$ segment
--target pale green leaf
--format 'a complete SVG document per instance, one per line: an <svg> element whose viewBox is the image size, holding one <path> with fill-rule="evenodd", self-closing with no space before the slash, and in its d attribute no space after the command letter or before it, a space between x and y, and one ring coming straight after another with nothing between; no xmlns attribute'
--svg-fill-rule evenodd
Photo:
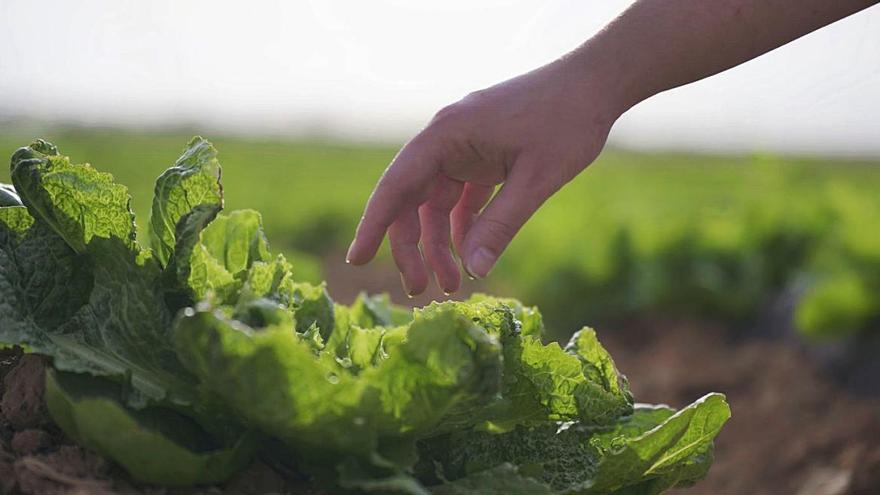
<svg viewBox="0 0 880 495"><path fill-rule="evenodd" d="M213 210L215 214L221 210L223 205L222 188L220 184L220 166L216 156L216 149L206 140L199 136L192 139L174 165L159 176L156 182L150 221L150 239L155 258L163 267L168 263L177 243L177 230L179 222L197 207L201 207Z"/></svg>
<svg viewBox="0 0 880 495"><path fill-rule="evenodd" d="M252 458L256 445L253 435L243 435L233 446L220 445L193 420L166 408L148 408L136 410L125 407L121 400L122 389L114 382L79 374L49 372L46 378L46 399L47 407L54 420L68 436L86 447L111 458L123 467L138 481L171 486L185 486L223 482L245 466Z"/></svg>

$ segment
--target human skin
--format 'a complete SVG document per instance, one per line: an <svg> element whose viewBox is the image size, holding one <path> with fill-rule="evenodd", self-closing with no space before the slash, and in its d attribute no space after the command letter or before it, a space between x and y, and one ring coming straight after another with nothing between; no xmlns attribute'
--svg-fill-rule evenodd
<svg viewBox="0 0 880 495"><path fill-rule="evenodd" d="M446 294L457 291L462 281L456 252L464 269L473 277L486 277L507 245L543 202L592 163L601 151L615 121L632 106L658 93L717 74L879 2L875 0L640 0L576 50L538 69L471 94L439 111L425 128L402 148L382 175L367 204L346 260L358 266L373 259L387 232L392 253L408 295L421 294L428 287L430 271Z"/></svg>

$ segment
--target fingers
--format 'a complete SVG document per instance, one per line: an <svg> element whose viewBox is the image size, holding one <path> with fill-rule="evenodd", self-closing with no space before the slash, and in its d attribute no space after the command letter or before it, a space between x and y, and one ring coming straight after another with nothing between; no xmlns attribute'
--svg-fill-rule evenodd
<svg viewBox="0 0 880 495"><path fill-rule="evenodd" d="M429 189L438 169L438 161L432 145L421 134L405 145L386 170L373 192L368 202L364 213L346 257L346 261L356 265L367 263L374 257L388 229L397 219L403 215L418 219L416 208L425 201Z"/></svg>
<svg viewBox="0 0 880 495"><path fill-rule="evenodd" d="M450 213L459 201L463 188L462 183L441 175L438 179L430 194L428 201L419 208L419 215L421 222L421 239L422 247L426 261L436 275L437 283L446 294L450 294L458 290L461 280L460 271L451 251L450 232Z"/></svg>
<svg viewBox="0 0 880 495"><path fill-rule="evenodd" d="M460 199L451 214L451 223L452 239L456 250L461 258L464 252L462 245L467 234L473 224L476 220L480 212L494 192L494 186L488 186L471 183L466 183Z"/></svg>
<svg viewBox="0 0 880 495"><path fill-rule="evenodd" d="M405 209L388 229L391 252L400 273L402 282L406 293L411 297L424 292L428 284L428 274L419 248L420 234L419 212L415 209Z"/></svg>
<svg viewBox="0 0 880 495"><path fill-rule="evenodd" d="M475 221L466 235L462 245L461 254L464 266L468 273L475 277L481 278L487 276L495 264L498 258L521 227L551 194L553 190L545 186L543 180L535 180L533 171L538 169L518 161L501 189Z"/></svg>

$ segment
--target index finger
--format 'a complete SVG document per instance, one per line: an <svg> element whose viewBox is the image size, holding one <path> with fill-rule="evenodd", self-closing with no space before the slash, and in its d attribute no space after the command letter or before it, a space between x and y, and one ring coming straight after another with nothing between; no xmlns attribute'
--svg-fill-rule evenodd
<svg viewBox="0 0 880 495"><path fill-rule="evenodd" d="M432 146L421 133L403 147L383 174L369 199L353 240L346 257L347 262L357 265L369 262L375 255L389 227L405 209L415 209L427 199L429 188L439 169L439 162Z"/></svg>

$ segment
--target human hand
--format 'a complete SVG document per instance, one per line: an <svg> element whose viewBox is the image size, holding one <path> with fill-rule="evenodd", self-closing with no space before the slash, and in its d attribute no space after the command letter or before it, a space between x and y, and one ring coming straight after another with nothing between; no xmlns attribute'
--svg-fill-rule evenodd
<svg viewBox="0 0 880 495"><path fill-rule="evenodd" d="M878 2L874 0L850 0L834 2L811 0L774 2L738 0L719 5L696 1L640 0L570 55L539 69L468 96L440 111L426 128L405 145L382 176L369 201L346 260L357 265L373 258L387 230L393 255L409 295L421 294L428 286L427 262L444 292L454 292L460 286L460 273L450 247L453 243L465 269L473 276L486 277L511 239L543 202L593 161L603 147L611 126L625 110L654 94L698 80L734 66ZM503 184L498 194L491 198L496 185Z"/></svg>
<svg viewBox="0 0 880 495"><path fill-rule="evenodd" d="M565 58L531 72L470 95L438 112L429 124L401 149L380 179L369 200L346 259L357 266L373 259L387 231L391 250L407 293L413 297L428 288L428 266L435 273L438 286L448 294L460 288L460 271L451 248L453 244L465 270L473 277L485 277L516 233L546 199L588 166L602 150L611 126L623 110L609 90L577 59ZM503 185L493 198L495 186Z"/></svg>

